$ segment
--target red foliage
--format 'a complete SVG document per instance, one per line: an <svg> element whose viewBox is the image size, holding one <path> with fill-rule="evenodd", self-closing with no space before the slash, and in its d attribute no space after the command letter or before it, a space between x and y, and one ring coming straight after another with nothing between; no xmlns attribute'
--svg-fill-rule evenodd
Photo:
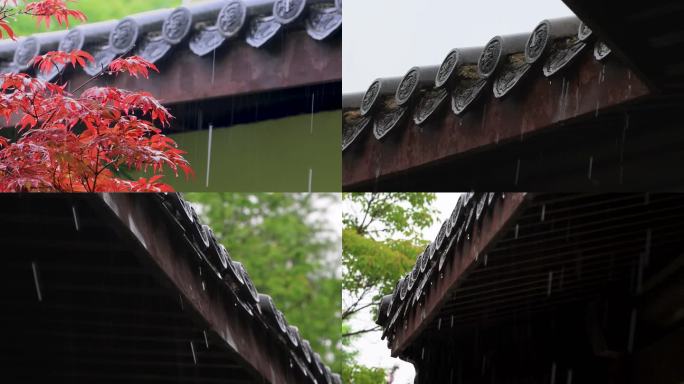
<svg viewBox="0 0 684 384"><path fill-rule="evenodd" d="M85 90L79 95L67 93L65 84L50 83L28 75L7 73L0 75L0 117L4 117L6 123L15 122L14 138L8 139L0 136L0 192L13 191L70 191L81 192L114 191L152 192L170 191L171 187L161 182L165 170L170 169L177 177L181 171L187 176L193 173L181 150L172 139L162 134L160 127L167 126L172 117L166 108L148 92L136 92L109 87L95 87ZM26 4L26 11L49 24L50 17L54 17L59 24L68 23L68 16L85 19L80 12L68 10L64 0L45 0ZM93 61L92 55L82 51L66 52L55 51L36 57L33 64L42 72L48 72L55 66L62 68L70 63L74 66L85 66L87 61ZM140 75L147 78L150 70L159 71L153 64L138 56L116 59L103 74L124 72L136 77ZM150 171L152 175L149 179L127 180L120 177L120 170ZM8 0L0 0L0 11L5 10Z"/></svg>

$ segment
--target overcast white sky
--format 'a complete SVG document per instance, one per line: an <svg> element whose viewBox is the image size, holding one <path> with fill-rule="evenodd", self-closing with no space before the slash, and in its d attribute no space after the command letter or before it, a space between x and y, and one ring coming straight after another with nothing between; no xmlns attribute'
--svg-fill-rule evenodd
<svg viewBox="0 0 684 384"><path fill-rule="evenodd" d="M364 91L376 77L403 76L411 67L423 65L439 65L450 50L459 47L482 46L495 35L532 31L537 24L544 19L572 15L571 11L559 0L348 0L344 1L343 56L343 93Z"/></svg>
<svg viewBox="0 0 684 384"><path fill-rule="evenodd" d="M415 372L412 365L397 359L391 358L390 351L387 347L386 340L380 340L381 334L378 332L367 334L354 342L354 348L360 351L358 361L362 364L371 367L384 367L389 369L396 365L400 369L396 372L394 384L412 384ZM433 239L437 236L442 224L450 215L457 202L459 193L442 193L437 195L437 199L433 207L438 210L437 221L423 232L423 239ZM354 319L351 323L354 329L361 329L372 328L375 324L370 309Z"/></svg>

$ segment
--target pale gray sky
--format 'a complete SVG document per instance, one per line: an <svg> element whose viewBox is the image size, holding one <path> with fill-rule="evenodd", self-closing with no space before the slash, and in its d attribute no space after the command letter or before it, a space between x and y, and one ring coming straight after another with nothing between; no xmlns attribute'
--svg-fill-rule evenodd
<svg viewBox="0 0 684 384"><path fill-rule="evenodd" d="M411 67L419 65L439 65L451 48L482 46L495 35L532 31L537 24L544 19L572 15L571 11L559 0L389 0L344 0L343 56L343 93L364 91L376 77L403 76Z"/></svg>

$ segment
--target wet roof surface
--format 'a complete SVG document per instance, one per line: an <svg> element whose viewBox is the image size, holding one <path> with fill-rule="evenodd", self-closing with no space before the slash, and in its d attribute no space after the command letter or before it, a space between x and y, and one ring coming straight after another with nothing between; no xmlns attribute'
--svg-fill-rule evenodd
<svg viewBox="0 0 684 384"><path fill-rule="evenodd" d="M222 0L203 2L173 9L162 9L132 15L123 19L83 25L67 31L42 33L22 38L15 42L8 40L0 41L0 72L13 72L29 70L36 55L59 49L63 51L86 50L95 57L96 61L84 70L91 76L97 74L119 55L138 55L152 62L158 61L173 54L176 50L186 47L196 56L209 56L222 46L242 41L256 49L267 49L268 44L287 29L305 29L310 38L317 41L325 40L339 35L342 23L342 6L340 0ZM51 80L58 75L59 69L54 69L52 73L39 76Z"/></svg>
<svg viewBox="0 0 684 384"><path fill-rule="evenodd" d="M393 293L382 299L377 320L394 354L404 354L410 347L421 343L419 336L448 337L443 332L506 324L538 314L579 305L609 293L630 297L634 293L636 267L643 268L645 257L649 258L649 267L643 270L644 281L665 271L676 271L671 266L679 257L683 245L681 223L684 216L684 206L680 195L639 193L623 194L570 194L466 193L460 197L450 216L443 224L437 236L417 258L413 269L400 279ZM676 323L653 319L648 319L665 327ZM407 353L415 359L420 352L419 348Z"/></svg>
<svg viewBox="0 0 684 384"><path fill-rule="evenodd" d="M193 207L179 194L140 195L131 200L139 214L151 214L160 219L173 237L163 245L143 242L150 229L130 215L126 221L115 201L123 196L7 196L0 199L5 218L1 226L6 244L11 248L26 240L19 233L39 222L46 231L21 247L23 251L4 258L3 278L17 290L5 303L12 316L2 320L16 331L8 341L11 352L0 354L0 358L17 366L17 379L56 377L91 379L100 382L128 382L132 381L209 383L218 381L233 383L282 383L284 379L304 383L340 383L340 379L300 335L297 328L290 325L269 296L258 292L242 264L231 259L229 252L216 239L211 229L202 223ZM186 283L201 281L200 292L208 292L211 303L225 308L196 308L200 293L177 286L177 276L164 276L165 270L137 257L137 251L119 225L127 225L146 250L172 247L183 256L180 264L174 264L174 273L185 276ZM273 378L273 371L254 374L254 356L266 356L277 372L284 367L288 378ZM212 322L226 307L231 318L222 320L233 330L210 332ZM268 348L251 353L250 358L240 355L244 350ZM126 223L116 222L107 207ZM27 368L36 364L41 365L40 371Z"/></svg>
<svg viewBox="0 0 684 384"><path fill-rule="evenodd" d="M524 92L522 85L531 78L560 76L564 71L572 71L571 65L582 52L592 49L595 60L604 60L612 51L603 42L595 37L591 30L576 17L543 20L532 32L494 37L484 47L456 48L449 52L442 63L432 66L411 68L402 78L377 78L364 94L343 95L344 114L342 147L343 151L365 145L360 138L368 134L380 141L411 124L419 126L427 124L438 117L443 109L449 109L450 113L461 116L476 108L483 101L485 93L491 93L504 104L511 93Z"/></svg>

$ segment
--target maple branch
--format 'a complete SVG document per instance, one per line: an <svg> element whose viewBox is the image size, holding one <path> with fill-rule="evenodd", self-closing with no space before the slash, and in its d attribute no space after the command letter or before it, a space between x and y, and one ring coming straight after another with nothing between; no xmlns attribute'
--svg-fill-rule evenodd
<svg viewBox="0 0 684 384"><path fill-rule="evenodd" d="M74 94L93 81L107 73L108 66L106 67L103 65L100 71L82 84L72 91L70 93ZM117 59L121 59L122 58L131 52L133 48L130 48L129 50L119 55L115 60Z"/></svg>

